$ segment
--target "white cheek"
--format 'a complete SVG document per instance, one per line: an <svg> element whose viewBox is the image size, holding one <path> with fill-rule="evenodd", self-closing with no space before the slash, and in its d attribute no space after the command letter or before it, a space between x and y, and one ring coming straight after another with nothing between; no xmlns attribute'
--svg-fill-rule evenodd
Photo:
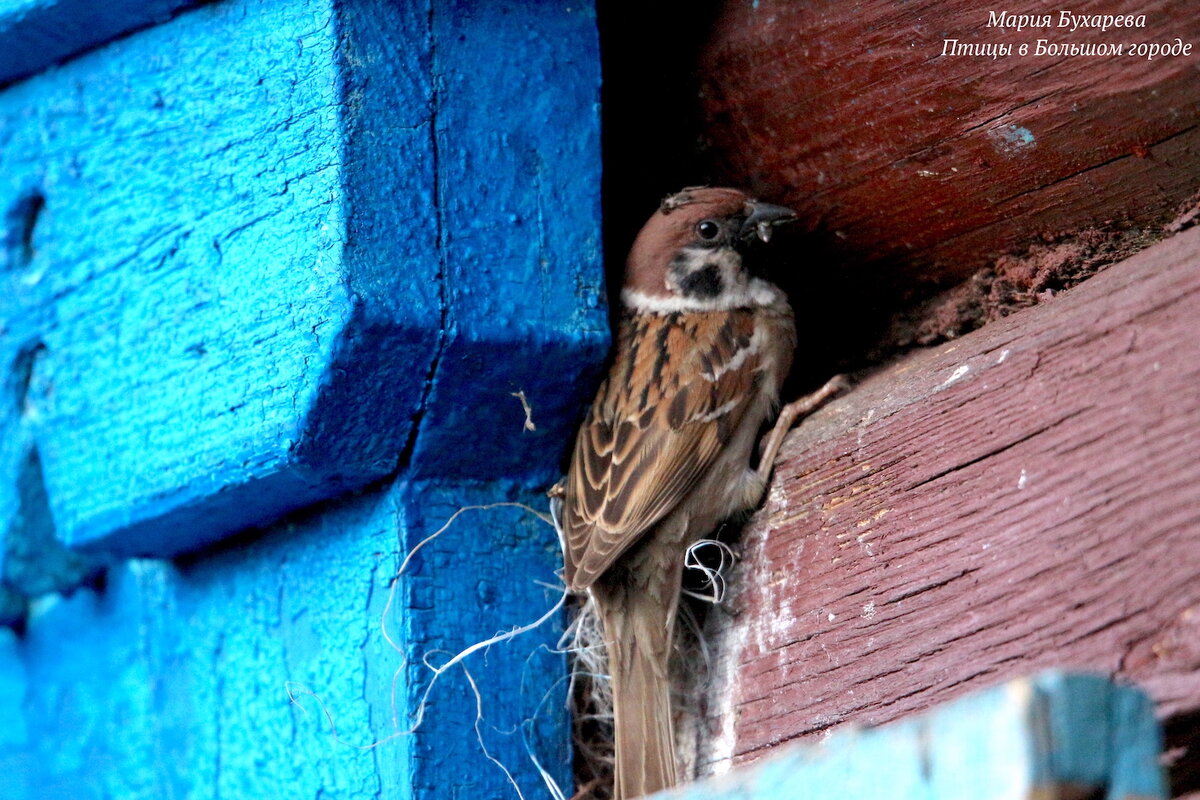
<svg viewBox="0 0 1200 800"><path fill-rule="evenodd" d="M733 250L722 250L719 257L715 261L720 270L723 282L724 292L727 293L731 291L740 292L744 291L748 282L748 275L742 267L742 257Z"/></svg>
<svg viewBox="0 0 1200 800"><path fill-rule="evenodd" d="M622 300L625 307L644 313L670 313L692 311L714 311L744 308L787 307L786 296L772 284L759 278L749 276L742 267L742 257L731 248L715 249L693 248L683 250L677 264L667 271L663 287L664 295L650 295L627 288L622 291ZM715 266L721 279L720 292L711 298L686 294L679 283L697 271Z"/></svg>

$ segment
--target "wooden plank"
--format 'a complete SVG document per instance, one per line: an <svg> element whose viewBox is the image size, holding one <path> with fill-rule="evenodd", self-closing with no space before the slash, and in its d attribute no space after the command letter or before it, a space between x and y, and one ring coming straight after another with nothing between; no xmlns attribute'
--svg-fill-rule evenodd
<svg viewBox="0 0 1200 800"><path fill-rule="evenodd" d="M1100 2L1075 3L1068 11L1081 16L1127 14L1143 19L1139 28L1060 27L1062 9L1028 1L998 7L978 0L852 3L757 0L752 3L723 3L700 62L706 170L718 181L740 185L803 210L834 260L858 266L874 261L871 281L911 290L930 280L957 283L1008 252L1056 236L1112 225L1158 229L1194 191L1200 174L1200 96L1194 74L1200 59L1200 19L1189 0L1160 0L1122 8ZM1125 45L1124 56L1038 55L1038 42ZM1177 42L1192 46L1189 55L1152 58L1128 55L1131 44ZM943 54L949 39L965 45L1010 46L1013 54L998 57ZM991 15L1032 15L1034 24L990 26Z"/></svg>
<svg viewBox="0 0 1200 800"><path fill-rule="evenodd" d="M468 511L418 555L393 589L392 578L413 544L439 528L461 505L518 500L536 503L538 494L511 484L418 487L397 483L285 520L254 538L179 561L131 560L112 567L105 585L36 601L23 636L0 628L0 711L10 717L0 729L0 765L17 771L0 773L0 795L7 800L159 800L163 798L376 797L387 800L517 796L503 769L508 769L526 797L546 796L531 751L564 786L570 778L563 655L549 652L561 631L560 619L507 643L498 643L464 660L480 694L481 721L476 721L477 700L462 666L449 670L429 692L421 726L412 734L432 672L425 666L497 633L533 621L553 607L560 593L548 587L561 560L552 527L515 507Z"/></svg>
<svg viewBox="0 0 1200 800"><path fill-rule="evenodd" d="M439 159L439 220L445 276L445 303L441 347L412 460L416 475L474 478L527 476L533 483L550 484L560 476L560 460L572 439L580 410L591 398L610 344L600 234L599 55L594 8L589 4L511 3L482 0L455 0L434 5L431 30L437 46L433 68L439 80L434 131ZM527 429L517 391L525 393L536 429Z"/></svg>
<svg viewBox="0 0 1200 800"><path fill-rule="evenodd" d="M1168 797L1158 757L1160 737L1150 700L1137 689L1116 686L1097 676L1050 672L1031 679L1021 679L964 697L914 718L873 729L845 728L816 744L786 747L759 762L697 785L654 796L682 800L765 800L803 796L872 800L885 797L897 800L949 800L966 797L982 800L1037 800L1102 797L1112 800L1145 800Z"/></svg>
<svg viewBox="0 0 1200 800"><path fill-rule="evenodd" d="M0 6L0 86L35 73L48 66L89 48L100 45L128 32L163 22L181 10L195 4L201 0L108 0L98 3L87 0L2 0Z"/></svg>
<svg viewBox="0 0 1200 800"><path fill-rule="evenodd" d="M12 86L0 95L0 206L6 213L0 352L36 351L22 424L34 430L58 536L70 546L111 555L166 555L193 549L296 508L354 490L410 465L426 476L550 478L590 386L577 378L602 360L607 338L598 235L598 65L593 12L586 3L550 13L511 4L456 2L429 8L386 2L234 0L202 7ZM526 432L518 390L530 400L537 430ZM513 78L521 74L557 76L532 87Z"/></svg>
<svg viewBox="0 0 1200 800"><path fill-rule="evenodd" d="M708 647L721 655L711 678L709 716L700 736L698 761L702 772L758 757L776 745L850 723L884 723L996 680L1052 666L1084 667L1144 685L1164 718L1196 711L1200 681L1194 641L1200 594L1200 462L1194 457L1200 423L1200 355L1194 327L1200 312L1200 229L1173 237L1036 308L1028 309L937 349L915 352L877 373L809 419L787 439L766 506L744 531L744 560L732 577L736 615L711 614Z"/></svg>
<svg viewBox="0 0 1200 800"><path fill-rule="evenodd" d="M115 553L163 554L188 549L331 492L319 464L293 458L293 447L304 437L306 418L355 312L341 255L345 208L340 200L339 109L333 5L314 0L265 5L252 1L212 4L87 54L62 67L15 84L0 95L2 202L7 210L33 195L41 209L27 221L27 258L8 265L3 315L13 345L43 347L32 369L25 419L35 430L58 535L67 543ZM397 404L415 411L420 401L421 379L397 389ZM417 337L407 351L413 361L430 363L433 341ZM414 301L412 327L437 316L435 305ZM413 262L413 274L435 274L436 261ZM419 164L413 163L414 186L402 194L419 194Z"/></svg>
<svg viewBox="0 0 1200 800"><path fill-rule="evenodd" d="M562 551L553 528L523 508L500 507L466 510L438 539L421 548L397 593L396 627L403 632L410 658L405 667L404 705L411 719L426 702L424 728L412 744L412 765L403 787L392 787L398 797L409 786L416 796L434 799L448 796L505 798L516 796L499 767L480 758L484 746L517 776L524 798L551 796L536 773L536 762L570 795L572 748L567 700L569 685L565 655L556 648L565 615L553 611L564 595L556 571L561 567ZM400 540L408 553L465 506L517 501L539 508L544 502L542 495L512 483L465 484L418 482L400 489L406 524ZM463 663L479 685L484 721L476 732L476 696L464 674L457 667L440 679L436 691L424 697L432 671L419 657L428 653L430 664L442 664L461 649L533 623L546 614L550 615L538 629L477 652Z"/></svg>

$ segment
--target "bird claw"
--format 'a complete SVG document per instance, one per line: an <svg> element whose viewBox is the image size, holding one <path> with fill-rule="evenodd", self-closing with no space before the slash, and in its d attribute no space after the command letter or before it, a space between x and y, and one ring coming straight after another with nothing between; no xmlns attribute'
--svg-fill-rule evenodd
<svg viewBox="0 0 1200 800"><path fill-rule="evenodd" d="M828 380L824 386L814 394L828 393L827 397L831 398L837 395L848 391L853 388L853 383L849 377L844 374L836 374Z"/></svg>
<svg viewBox="0 0 1200 800"><path fill-rule="evenodd" d="M762 455L759 465L758 474L765 484L768 479L776 456L786 434L799 420L813 411L831 398L850 389L852 385L847 375L838 374L831 378L818 390L789 403L782 408L773 428L763 441L760 447Z"/></svg>
<svg viewBox="0 0 1200 800"><path fill-rule="evenodd" d="M818 390L788 403L781 411L780 418L792 417L789 427L795 424L796 420L812 412L832 398L851 389L853 384L845 374L837 374L831 378Z"/></svg>

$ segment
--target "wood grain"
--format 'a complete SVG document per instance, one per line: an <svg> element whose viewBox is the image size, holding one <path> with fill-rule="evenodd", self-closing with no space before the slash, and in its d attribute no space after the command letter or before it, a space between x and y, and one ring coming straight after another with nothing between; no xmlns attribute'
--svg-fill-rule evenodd
<svg viewBox="0 0 1200 800"><path fill-rule="evenodd" d="M712 614L707 636L718 657L707 690L711 713L698 748L701 773L757 757L779 743L849 723L883 723L990 683L1055 665L1086 669L1137 682L1150 692L1162 717L1193 713L1200 703L1200 660L1195 642L1200 606L1200 349L1200 229L1175 236L1046 303L997 322L942 348L917 352L881 371L804 423L786 442L767 504L744 533L744 561L734 574L733 614Z"/></svg>
<svg viewBox="0 0 1200 800"><path fill-rule="evenodd" d="M57 535L65 544L109 556L177 554L371 483L406 467L426 477L515 478L550 484L608 344L599 235L598 60L594 12L587 3L552 13L465 0L437 9L382 0L235 0L205 4L9 86L0 93L0 365L9 365L23 411L11 420L35 438ZM17 37L0 2L0 53ZM536 431L525 431L518 390L532 406Z"/></svg>
<svg viewBox="0 0 1200 800"><path fill-rule="evenodd" d="M434 664L513 625L531 622L552 608L560 592L550 587L561 558L552 527L513 507L468 510L416 556L400 580L393 580L404 557L462 506L507 501L538 502L540 493L509 484L416 486L399 481L290 517L254 538L181 560L129 560L111 567L104 585L37 601L23 633L0 629L0 796L7 800L163 800L167 798L373 798L378 800L518 797L501 763L527 798L548 796L530 753L564 786L570 779L564 656L551 650L562 629L556 622L468 657L463 668L449 669L430 691L419 731L404 733L416 722Z"/></svg>
<svg viewBox="0 0 1200 800"><path fill-rule="evenodd" d="M0 59L0 87L20 79L92 47L96 47L132 31L163 22L200 0L110 0L101 4L87 0L3 0L0 4Z"/></svg>
<svg viewBox="0 0 1200 800"><path fill-rule="evenodd" d="M1200 80L1200 18L1187 0L1155 0L1143 3L1078 2L1068 9L1075 14L1144 14L1144 28L1058 28L1060 10L1027 0L1000 7L975 0L912 3L757 0L753 3L725 3L701 61L703 117L708 166L718 180L743 186L803 210L828 237L829 248L848 264L875 263L878 279L908 287L919 279L956 282L1008 252L1042 239L1101 225L1160 226L1195 189L1200 175ZM1191 55L1159 58L1036 55L1037 43L1174 43L1192 43ZM1014 54L997 58L942 54L947 39L971 45L1010 45ZM1014 29L989 26L990 12L1052 16L1052 25Z"/></svg>

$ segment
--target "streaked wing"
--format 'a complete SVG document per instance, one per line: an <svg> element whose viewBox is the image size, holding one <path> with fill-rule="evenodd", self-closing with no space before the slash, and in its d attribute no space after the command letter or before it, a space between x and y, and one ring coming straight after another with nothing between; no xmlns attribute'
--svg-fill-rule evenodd
<svg viewBox="0 0 1200 800"><path fill-rule="evenodd" d="M569 586L585 589L650 528L679 504L712 466L757 394L763 343L756 333L753 311L629 316L622 323L616 359L577 437L566 485L563 525L567 547L566 575Z"/></svg>

